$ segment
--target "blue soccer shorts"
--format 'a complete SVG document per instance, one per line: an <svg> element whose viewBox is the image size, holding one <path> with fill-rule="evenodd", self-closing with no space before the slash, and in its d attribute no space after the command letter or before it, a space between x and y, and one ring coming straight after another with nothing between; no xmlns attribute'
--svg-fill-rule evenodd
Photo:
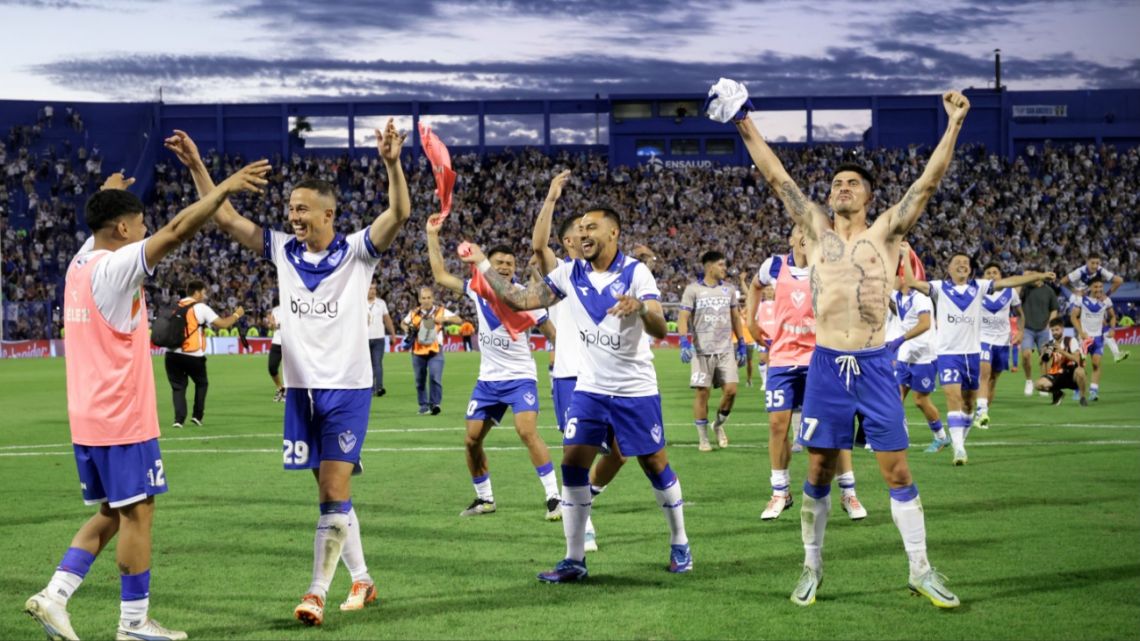
<svg viewBox="0 0 1140 641"><path fill-rule="evenodd" d="M660 399L660 395L637 397L622 397L599 394L578 390L574 392L564 432L564 445L588 445L600 448L613 437L617 442L622 454L626 456L640 456L653 454L665 447L666 443Z"/></svg>
<svg viewBox="0 0 1140 641"><path fill-rule="evenodd" d="M936 360L939 373L939 382L941 386L952 385L960 385L963 391L969 391L978 390L980 386L980 352L970 354L961 354L939 355Z"/></svg>
<svg viewBox="0 0 1140 641"><path fill-rule="evenodd" d="M792 411L802 408L808 372L808 366L769 366L765 387L765 404L767 412Z"/></svg>
<svg viewBox="0 0 1140 641"><path fill-rule="evenodd" d="M500 423L509 406L515 415L524 412L537 412L539 408L536 380L522 380L496 381L478 380L473 390L467 407L466 420L490 420L496 425Z"/></svg>
<svg viewBox="0 0 1140 641"><path fill-rule="evenodd" d="M140 443L108 446L73 445L83 499L87 505L106 503L112 508L124 507L144 500L148 497L169 491L157 438Z"/></svg>
<svg viewBox="0 0 1140 641"><path fill-rule="evenodd" d="M891 356L885 346L852 352L846 352L817 346L813 354L807 378L801 422L796 440L809 448L832 449L852 449L854 438L854 421L857 413L863 417L862 425L867 441L875 451L896 451L908 449L909 440L904 420L904 413L891 363Z"/></svg>
<svg viewBox="0 0 1140 641"><path fill-rule="evenodd" d="M322 461L340 461L353 463L355 472L360 472L360 454L367 431L372 394L371 388L353 389L322 389L288 388L285 401L284 444L284 469L318 469Z"/></svg>

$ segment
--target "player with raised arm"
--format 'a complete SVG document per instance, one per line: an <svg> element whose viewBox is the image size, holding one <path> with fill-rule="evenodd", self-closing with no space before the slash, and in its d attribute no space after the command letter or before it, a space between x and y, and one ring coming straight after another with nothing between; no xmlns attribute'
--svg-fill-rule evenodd
<svg viewBox="0 0 1140 641"><path fill-rule="evenodd" d="M319 518L315 528L312 582L292 614L305 625L322 624L327 592L341 556L352 577L352 587L340 610L357 610L376 600L376 588L365 563L358 519L351 499L351 476L360 471L360 455L368 425L373 385L367 334L367 292L376 265L410 215L410 198L399 155L406 135L398 132L390 118L383 132L376 130L377 146L387 172L389 205L368 227L346 236L335 231L336 187L322 180L306 179L294 184L288 206L289 234L265 228L242 216L227 202L216 215L217 226L248 249L274 263L280 290L282 323L287 329L283 338L284 381L286 385L283 455L286 470L312 470L318 486ZM200 193L211 188L213 183L193 141L178 129L165 145L187 166Z"/></svg>
<svg viewBox="0 0 1140 641"><path fill-rule="evenodd" d="M85 220L93 235L67 267L64 297L65 357L69 425L84 503L99 508L77 531L46 588L25 601L25 611L41 624L49 639L77 640L66 606L103 548L119 534L115 555L120 574L120 618L115 639L186 640L186 632L166 629L148 616L152 557L152 524L155 511L155 496L168 490L158 439L160 435L146 301L142 283L168 254L177 249L213 217L228 196L243 190L259 192L270 166L261 160L235 173L148 237L142 201L126 190L134 181L116 172L86 204Z"/></svg>
<svg viewBox="0 0 1140 641"><path fill-rule="evenodd" d="M791 484L789 468L791 450L788 439L792 424L798 424L811 357L816 344L815 319L812 309L808 262L808 246L801 227L794 224L788 241L791 250L788 254L771 256L763 262L753 280L753 293L747 314L755 318L762 288L770 287L773 291L771 324L764 330L770 337L769 364L765 387L765 407L768 412L771 497L761 515L761 520L774 520L795 503L790 491ZM862 520L868 513L857 498L851 449L839 451L836 478L842 490L841 508L854 520Z"/></svg>
<svg viewBox="0 0 1140 641"><path fill-rule="evenodd" d="M937 332L937 362L939 381L946 398L948 414L948 427L954 452L952 463L956 466L965 465L968 461L965 445L971 423L971 412L980 387L981 329L983 306L985 295L1043 280L1051 280L1056 276L1051 272L1029 272L996 280L973 278L973 269L971 257L961 252L953 254L947 268L948 280L919 281L915 277L908 261L904 261L907 286L930 296L934 303Z"/></svg>
<svg viewBox="0 0 1140 641"><path fill-rule="evenodd" d="M569 304L584 346L575 389L564 434L563 471L563 517L567 546L566 556L552 571L541 573L538 579L550 582L576 581L587 576L583 538L592 500L588 471L602 444L612 436L625 456L636 456L651 483L670 529L670 572L689 572L693 563L684 524L681 486L668 461L660 400L651 348L644 334L660 339L668 333L655 281L648 267L617 250L622 221L617 213L603 206L589 209L579 222L579 246L583 259L557 266L545 279L520 290L496 272L476 245L464 260L478 265L500 299L517 310L545 308L562 299Z"/></svg>
<svg viewBox="0 0 1140 641"><path fill-rule="evenodd" d="M1084 350L1089 356L1093 369L1091 383L1088 388L1088 398L1093 401L1099 400L1099 385L1101 374L1101 361L1106 338L1116 327L1117 319L1112 300L1105 295L1104 281L1094 280L1089 284L1088 295L1082 296L1073 295L1071 299L1072 308L1070 318L1079 338L1088 347Z"/></svg>
<svg viewBox="0 0 1140 641"><path fill-rule="evenodd" d="M490 301L478 292L471 279L460 279L447 270L441 251L439 236L443 221L439 214L433 214L427 222L427 247L433 278L438 285L471 299L477 308L480 352L480 372L466 410L466 460L477 496L459 516L473 516L494 513L496 508L483 440L492 428L500 423L508 407L513 411L516 432L527 449L545 493L546 520L560 520L561 502L556 477L547 447L537 430L538 403L537 374L527 332L513 334L494 309L495 301ZM507 246L492 248L489 258L496 272L513 282L516 270L514 252ZM531 319L552 342L556 337L544 311L530 313Z"/></svg>
<svg viewBox="0 0 1140 641"><path fill-rule="evenodd" d="M926 453L937 453L951 442L941 421L940 413L930 398L935 386L937 372L936 361L936 334L933 323L933 304L928 296L907 286L904 273L896 273L896 289L892 301L897 311L900 325L899 330L904 341L899 348L895 366L895 374L899 385L901 398L904 402L910 391L914 392L915 406L922 412L933 435L932 443L925 449ZM909 245L904 241L900 246L900 261L908 261L910 254Z"/></svg>
<svg viewBox="0 0 1140 641"><path fill-rule="evenodd" d="M1010 318L1022 316L1020 297L1016 288L1006 289L985 294L981 309L980 391L977 398L973 426L982 429L988 429L990 424L988 409L994 398L1001 373L1010 369L1011 363L1016 365L1016 357L1011 360L1010 345L1021 340L1017 332L1011 332ZM1002 271L998 263L992 262L983 267L984 279L995 281L1002 279Z"/></svg>
<svg viewBox="0 0 1140 641"><path fill-rule="evenodd" d="M682 363L691 364L690 387L696 389L693 406L694 422L698 433L699 451L712 451L708 436L708 405L711 387L722 387L722 394L713 428L720 448L727 447L729 442L724 427L733 406L739 381L739 370L747 356L736 288L730 281L726 283L727 262L723 253L714 250L706 252L700 257L704 272L703 279L689 284L683 292L678 319ZM692 320L693 340L689 338L690 320ZM738 336L734 351L732 338Z"/></svg>
<svg viewBox="0 0 1140 641"><path fill-rule="evenodd" d="M798 438L809 450L808 472L801 507L802 536L805 550L804 568L790 599L803 607L814 603L823 574L822 546L830 505L830 487L840 450L852 448L855 414L863 416L863 427L890 492L892 517L901 534L909 561L909 589L930 599L936 607L957 607L959 602L927 559L924 515L907 461L908 437L890 358L898 345L884 345L885 326L900 240L914 225L950 165L955 143L970 104L960 92L947 91L941 99L948 117L947 128L923 172L898 203L867 224L867 208L873 197L873 177L863 165L844 164L833 169L828 203L835 217L833 222L823 208L810 201L794 182L747 114L747 90L739 83L723 78L710 91L709 116L722 122L734 121L755 165L809 241L810 286L816 326L816 344L807 376L803 413Z"/></svg>
<svg viewBox="0 0 1140 641"><path fill-rule="evenodd" d="M1091 253L1086 259L1086 264L1074 270L1061 279L1061 287L1071 287L1075 289L1088 288L1093 281L1099 280L1106 284L1107 290L1105 295L1109 297L1125 283L1123 277L1106 269L1101 266L1101 258L1099 254ZM1103 336L1103 343L1109 347L1115 362L1129 358L1131 352L1122 352L1114 338L1111 330Z"/></svg>

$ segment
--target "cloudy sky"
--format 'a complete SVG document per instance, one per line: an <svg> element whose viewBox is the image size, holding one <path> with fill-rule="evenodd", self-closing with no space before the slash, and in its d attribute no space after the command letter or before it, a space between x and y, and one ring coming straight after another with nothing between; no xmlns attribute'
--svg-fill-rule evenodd
<svg viewBox="0 0 1140 641"><path fill-rule="evenodd" d="M692 0L483 0L475 3L434 0L229 0L0 0L0 98L60 100L153 100L161 86L166 102L233 102L287 99L576 97L639 92L703 92L720 74L745 80L754 94L778 95L935 92L948 87L992 85L992 49L1003 49L1005 83L1010 89L1140 87L1140 3L1135 0L1052 1L930 0L867 2Z"/></svg>

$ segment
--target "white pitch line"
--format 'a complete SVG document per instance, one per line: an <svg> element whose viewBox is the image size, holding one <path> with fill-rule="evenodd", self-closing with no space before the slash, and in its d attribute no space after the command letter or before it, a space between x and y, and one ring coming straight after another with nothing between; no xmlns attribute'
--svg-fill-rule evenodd
<svg viewBox="0 0 1140 641"><path fill-rule="evenodd" d="M970 444L971 449L981 447L1045 447L1068 446L1140 446L1140 440L1090 440L1086 441L1011 441L975 442ZM172 448L163 450L163 454L282 454L279 448L243 448L239 449L221 448ZM466 448L458 446L420 447L382 447L362 448L362 452L376 453L421 452L463 452ZM57 452L0 452L0 458L9 457L63 456L72 455L71 451ZM493 446L483 448L489 451L522 451L527 449L522 446ZM730 447L734 449L751 450L767 449L767 444L738 444ZM689 443L681 444L674 443L668 446L672 448L694 449L698 445ZM925 448L926 444L916 443L909 446L916 450Z"/></svg>

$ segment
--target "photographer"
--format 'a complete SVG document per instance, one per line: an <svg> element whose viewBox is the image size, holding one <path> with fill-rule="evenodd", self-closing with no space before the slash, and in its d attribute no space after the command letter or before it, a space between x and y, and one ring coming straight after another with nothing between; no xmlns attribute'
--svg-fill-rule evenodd
<svg viewBox="0 0 1140 641"><path fill-rule="evenodd" d="M1075 338L1064 336L1064 323L1059 317L1049 321L1049 328L1053 341L1042 348L1042 368L1046 373L1035 382L1036 390L1050 392L1053 398L1052 405L1059 405L1063 399L1065 389L1080 390L1080 406L1087 406L1087 383L1083 363L1083 356L1080 350L1079 343Z"/></svg>

